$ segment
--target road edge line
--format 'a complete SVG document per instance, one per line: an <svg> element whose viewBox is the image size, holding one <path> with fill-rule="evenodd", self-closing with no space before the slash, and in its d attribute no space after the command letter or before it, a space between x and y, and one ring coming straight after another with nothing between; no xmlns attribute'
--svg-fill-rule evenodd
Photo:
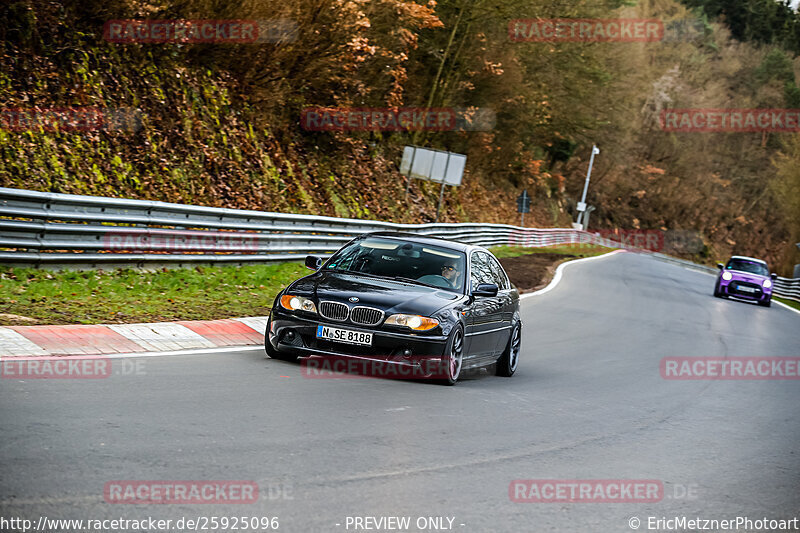
<svg viewBox="0 0 800 533"><path fill-rule="evenodd" d="M257 350L263 347L259 344L254 345L232 346L211 347L182 350L163 351L153 352L135 352L124 354L106 354L98 355L97 357L107 358L111 359L120 358L150 357L156 357L176 355L200 355L223 352L233 352ZM61 356L65 358L70 356Z"/></svg>
<svg viewBox="0 0 800 533"><path fill-rule="evenodd" d="M572 260L561 263L557 268L554 277L547 286L537 291L520 295L520 300L535 296L544 294L555 288L561 280L563 270L569 265L608 257L616 254L625 252L625 250L620 249L595 256Z"/></svg>
<svg viewBox="0 0 800 533"><path fill-rule="evenodd" d="M777 304L787 309L796 313L800 314L800 310L788 305L773 298L773 303Z"/></svg>
<svg viewBox="0 0 800 533"><path fill-rule="evenodd" d="M189 355L203 355L224 352L234 352L258 350L260 348L263 350L260 345L249 345L245 346L227 346L165 351L143 352L118 353L110 354L79 354L39 356L35 355L19 356L0 356L0 361L6 361L40 359L68 359L73 358L90 359L94 358L99 359L124 359L146 357L178 356Z"/></svg>

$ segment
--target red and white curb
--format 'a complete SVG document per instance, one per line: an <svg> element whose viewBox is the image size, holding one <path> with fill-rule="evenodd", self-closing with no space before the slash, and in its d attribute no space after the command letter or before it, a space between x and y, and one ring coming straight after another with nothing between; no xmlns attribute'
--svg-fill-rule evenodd
<svg viewBox="0 0 800 533"><path fill-rule="evenodd" d="M237 347L241 349L263 344L268 317L249 317L242 318L206 321L188 321L136 324L35 326L10 326L0 327L0 357L37 356L101 355L124 355L128 356L181 353L199 353Z"/></svg>

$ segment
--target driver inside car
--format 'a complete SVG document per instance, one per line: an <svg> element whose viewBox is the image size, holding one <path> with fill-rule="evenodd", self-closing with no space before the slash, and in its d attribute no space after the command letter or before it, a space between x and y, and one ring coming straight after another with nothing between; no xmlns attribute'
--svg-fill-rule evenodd
<svg viewBox="0 0 800 533"><path fill-rule="evenodd" d="M450 289L460 289L461 285L460 279L462 272L457 263L451 260L447 260L438 268L432 264L427 268L436 272L440 272L440 274L428 274L417 278L418 281L439 287Z"/></svg>
<svg viewBox="0 0 800 533"><path fill-rule="evenodd" d="M450 283L453 288L458 288L460 285L460 280L461 272L456 265L448 262L442 265L442 276Z"/></svg>

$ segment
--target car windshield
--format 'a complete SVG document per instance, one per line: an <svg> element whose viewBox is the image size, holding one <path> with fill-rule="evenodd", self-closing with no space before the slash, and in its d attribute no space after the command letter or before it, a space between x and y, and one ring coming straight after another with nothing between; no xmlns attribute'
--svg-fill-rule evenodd
<svg viewBox="0 0 800 533"><path fill-rule="evenodd" d="M769 270L764 264L747 260L737 259L731 259L726 266L726 270L734 270L764 276L769 276Z"/></svg>
<svg viewBox="0 0 800 533"><path fill-rule="evenodd" d="M383 238L367 238L352 243L335 254L327 263L324 269L351 272L417 283L456 292L463 292L465 261L464 253L440 246Z"/></svg>

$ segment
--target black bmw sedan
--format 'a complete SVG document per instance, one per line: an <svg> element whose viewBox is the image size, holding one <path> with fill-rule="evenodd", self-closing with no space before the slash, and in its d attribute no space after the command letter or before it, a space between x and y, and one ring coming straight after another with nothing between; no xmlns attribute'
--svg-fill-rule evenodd
<svg viewBox="0 0 800 533"><path fill-rule="evenodd" d="M362 235L349 242L326 261L314 256L306 257L306 266L316 272L293 282L275 298L265 336L265 348L269 357L293 361L300 357L333 357L375 362L399 369L416 371L403 374L432 378L451 385L456 382L464 369L495 365L497 376L512 376L516 370L520 351L522 325L519 312L519 295L497 259L486 249L436 238L399 233L382 232Z"/></svg>

